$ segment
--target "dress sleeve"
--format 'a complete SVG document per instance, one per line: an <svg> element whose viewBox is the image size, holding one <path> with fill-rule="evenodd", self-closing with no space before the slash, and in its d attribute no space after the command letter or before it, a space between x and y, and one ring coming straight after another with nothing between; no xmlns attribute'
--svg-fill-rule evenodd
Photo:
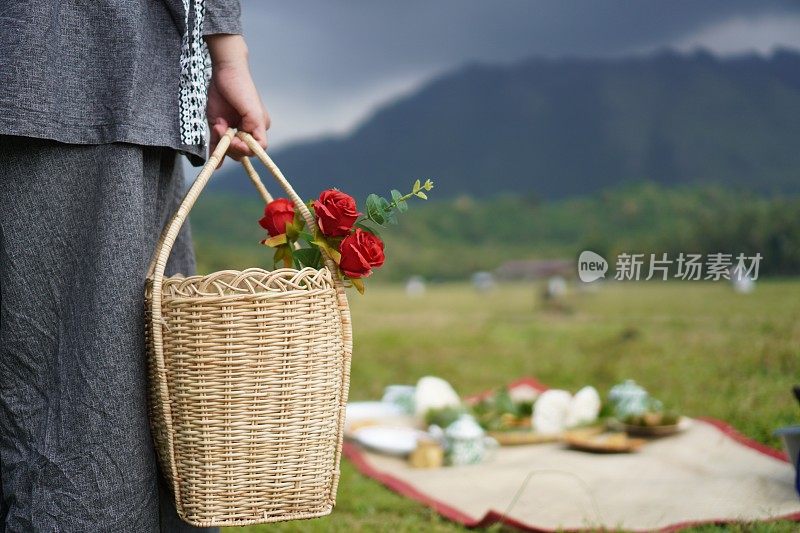
<svg viewBox="0 0 800 533"><path fill-rule="evenodd" d="M205 0L204 10L203 35L226 34L242 34L241 21L241 9L239 0Z"/></svg>

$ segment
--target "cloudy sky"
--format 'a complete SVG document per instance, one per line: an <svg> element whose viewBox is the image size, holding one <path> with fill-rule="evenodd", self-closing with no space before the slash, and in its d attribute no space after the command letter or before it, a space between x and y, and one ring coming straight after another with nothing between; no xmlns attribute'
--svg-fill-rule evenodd
<svg viewBox="0 0 800 533"><path fill-rule="evenodd" d="M800 2L769 0L459 0L329 0L242 0L243 19L256 81L273 118L270 143L276 148L294 140L332 133L345 133L380 104L410 91L430 77L470 61L511 62L532 56L613 56L642 53L668 46L687 51L702 46L724 56L752 51L768 55L777 46L800 49Z"/></svg>

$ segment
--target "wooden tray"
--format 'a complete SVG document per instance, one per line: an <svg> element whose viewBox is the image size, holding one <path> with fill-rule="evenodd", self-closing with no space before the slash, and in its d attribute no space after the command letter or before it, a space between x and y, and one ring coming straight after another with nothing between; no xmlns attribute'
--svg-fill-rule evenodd
<svg viewBox="0 0 800 533"><path fill-rule="evenodd" d="M628 424L620 421L615 421L611 426L616 429L625 431L628 435L640 437L662 437L676 434L686 429L689 420L681 416L675 424L650 426Z"/></svg>
<svg viewBox="0 0 800 533"><path fill-rule="evenodd" d="M594 453L629 453L638 451L647 441L639 438L632 438L621 432L617 433L593 433L582 430L567 432L564 437L564 441L568 447L578 450Z"/></svg>
<svg viewBox="0 0 800 533"><path fill-rule="evenodd" d="M623 423L622 426L626 433L629 435L641 437L659 437L672 435L678 433L681 429L680 424L653 426L648 426L632 425Z"/></svg>
<svg viewBox="0 0 800 533"><path fill-rule="evenodd" d="M511 430L509 431L489 431L488 435L494 439L502 446L509 446L526 445L556 442L562 439L562 435L558 434L542 434L528 430Z"/></svg>
<svg viewBox="0 0 800 533"><path fill-rule="evenodd" d="M489 431L488 435L495 439L501 446L510 446L558 442L564 440L565 434L541 434L531 430L509 430L507 431ZM584 435L595 435L603 432L603 425L596 425L568 431L567 434L574 432L579 432Z"/></svg>

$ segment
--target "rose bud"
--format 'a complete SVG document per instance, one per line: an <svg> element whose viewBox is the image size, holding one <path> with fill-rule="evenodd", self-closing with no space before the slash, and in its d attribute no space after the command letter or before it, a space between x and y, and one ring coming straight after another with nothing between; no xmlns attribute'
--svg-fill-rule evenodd
<svg viewBox="0 0 800 533"><path fill-rule="evenodd" d="M273 237L281 234L286 233L286 224L292 222L295 214L293 204L289 199L283 198L278 198L266 205L263 217L259 220L259 224Z"/></svg>
<svg viewBox="0 0 800 533"><path fill-rule="evenodd" d="M347 235L360 214L357 210L356 202L352 197L340 191L332 189L321 192L319 199L314 202L313 206L318 220L318 224L323 234L327 236L340 236Z"/></svg>
<svg viewBox="0 0 800 533"><path fill-rule="evenodd" d="M372 272L372 268L382 267L385 259L384 252L384 244L378 236L358 228L353 233L344 238L340 245L341 260L338 267L350 278L360 278L369 276Z"/></svg>

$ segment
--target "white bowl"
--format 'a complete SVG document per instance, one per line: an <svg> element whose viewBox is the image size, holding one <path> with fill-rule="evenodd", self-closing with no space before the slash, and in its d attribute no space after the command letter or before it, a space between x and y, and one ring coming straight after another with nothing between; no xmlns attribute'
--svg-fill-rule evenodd
<svg viewBox="0 0 800 533"><path fill-rule="evenodd" d="M372 450L389 455L400 456L406 456L416 449L418 440L426 435L425 432L407 427L379 426L369 426L355 430L353 433L355 440L364 446Z"/></svg>

